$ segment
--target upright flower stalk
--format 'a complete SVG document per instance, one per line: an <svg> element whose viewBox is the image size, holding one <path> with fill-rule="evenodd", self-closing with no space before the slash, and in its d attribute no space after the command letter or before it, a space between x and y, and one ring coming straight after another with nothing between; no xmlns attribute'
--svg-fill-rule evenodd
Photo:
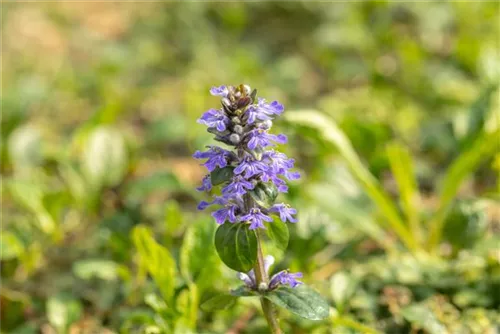
<svg viewBox="0 0 500 334"><path fill-rule="evenodd" d="M288 240L287 222L293 223L297 222L295 209L284 203L275 203L277 195L288 191L286 180L294 180L300 177L300 173L292 171L295 161L275 149L276 144L285 144L288 138L283 134L270 134L274 118L284 113L284 106L276 101L269 103L263 98L257 98L256 91L245 85L212 87L210 94L221 98L221 107L217 109L210 109L201 116L198 122L207 126L210 133L214 134L216 140L226 145L225 148L217 146L207 146L206 151L197 151L192 157L205 160L203 164L209 172L203 179L198 190L210 192L217 186L221 186L220 191L216 193L211 201L201 201L197 208L202 211L208 207L215 207L211 215L220 226L216 232L215 245L219 255L224 263L238 272L238 276L245 285L232 295L241 296L256 295L260 297L264 314L272 332L281 333L273 304L274 292L294 288L302 284L298 279L302 277L302 273L291 273L286 269L269 277L269 270L274 261L273 257L262 254L262 234L273 231L267 235L286 248Z"/></svg>

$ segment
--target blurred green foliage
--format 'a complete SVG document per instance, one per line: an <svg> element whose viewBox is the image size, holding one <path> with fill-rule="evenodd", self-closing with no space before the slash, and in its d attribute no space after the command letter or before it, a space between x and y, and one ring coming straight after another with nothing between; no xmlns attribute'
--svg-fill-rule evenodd
<svg viewBox="0 0 500 334"><path fill-rule="evenodd" d="M281 101L288 109L286 117L275 126L288 135L291 143L282 149L296 160L305 177L291 185L287 200L299 209L299 224L290 226L290 247L276 269L289 268L304 272L306 281L331 301L331 319L315 323L281 313L285 333L494 333L500 330L500 179L499 26L499 2L435 2L410 3L369 1L348 3L282 2L211 3L207 2L131 3L2 3L2 107L1 134L2 212L0 317L2 333L267 333L256 303L246 298L220 312L198 307L213 296L238 285L234 272L220 264L212 244L216 226L207 213L196 212L196 203L205 196L194 191L204 172L190 154L211 142L211 135L195 122L198 115L218 102L207 93L211 85L248 83L264 97Z"/></svg>

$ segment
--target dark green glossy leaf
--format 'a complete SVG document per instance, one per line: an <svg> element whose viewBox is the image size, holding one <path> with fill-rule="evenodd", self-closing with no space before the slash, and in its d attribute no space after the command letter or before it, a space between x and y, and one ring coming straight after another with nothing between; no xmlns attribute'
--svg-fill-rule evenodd
<svg viewBox="0 0 500 334"><path fill-rule="evenodd" d="M265 224L267 236L276 244L277 248L281 251L285 251L287 248L289 240L289 233L288 226L281 221L277 220L270 223Z"/></svg>
<svg viewBox="0 0 500 334"><path fill-rule="evenodd" d="M233 173L234 167L228 166L223 168L218 168L211 172L211 181L212 185L217 185L221 184L230 180L233 175Z"/></svg>
<svg viewBox="0 0 500 334"><path fill-rule="evenodd" d="M282 307L297 315L310 320L321 320L327 318L329 315L329 305L316 291L305 285L301 285L294 288L283 286L264 295L263 296L278 306Z"/></svg>
<svg viewBox="0 0 500 334"><path fill-rule="evenodd" d="M263 207L269 207L273 205L276 198L278 194L278 191L276 187L272 182L264 183L261 182L256 185L254 189L249 192L254 201L258 204Z"/></svg>
<svg viewBox="0 0 500 334"><path fill-rule="evenodd" d="M216 296L209 299L203 303L201 305L202 310L206 311L219 310L224 310L229 308L235 304L238 297L233 295L226 294L222 294Z"/></svg>
<svg viewBox="0 0 500 334"><path fill-rule="evenodd" d="M255 264L257 259L257 240L255 231L249 229L248 224L238 223L233 224L229 223L225 223L218 228L215 237L215 246L221 260L231 269L241 272L247 272L251 270Z"/></svg>

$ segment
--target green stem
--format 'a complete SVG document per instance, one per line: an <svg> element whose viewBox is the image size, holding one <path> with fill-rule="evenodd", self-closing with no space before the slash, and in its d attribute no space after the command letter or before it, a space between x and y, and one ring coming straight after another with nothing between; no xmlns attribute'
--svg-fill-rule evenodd
<svg viewBox="0 0 500 334"><path fill-rule="evenodd" d="M272 334L283 334L279 326L278 320L276 315L276 311L273 305L270 301L263 297L261 297L260 300L263 312L267 322ZM268 284L269 279L265 270L263 254L261 245L261 241L260 236L258 231L256 231L257 241L257 262L254 268L255 275L258 288L261 283Z"/></svg>
<svg viewBox="0 0 500 334"><path fill-rule="evenodd" d="M265 282L266 288L269 282L269 278L267 273L265 269L264 260L259 229L256 230L257 246L257 262L254 268L255 277L256 277L257 288L259 288L260 284ZM278 321L276 311L272 303L264 297L260 297L261 306L265 317L272 334L282 334ZM253 200L248 193L243 196L245 208L249 211L255 204Z"/></svg>

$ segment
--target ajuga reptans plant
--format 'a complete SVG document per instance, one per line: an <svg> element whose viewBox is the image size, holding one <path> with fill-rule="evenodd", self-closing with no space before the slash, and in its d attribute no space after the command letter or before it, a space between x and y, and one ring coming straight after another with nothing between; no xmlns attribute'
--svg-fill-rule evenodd
<svg viewBox="0 0 500 334"><path fill-rule="evenodd" d="M285 203L276 203L277 195L288 191L286 181L300 178L299 172L293 171L294 161L275 149L277 144L284 144L288 141L286 135L270 133L275 118L284 112L284 106L276 101L269 103L263 98L257 98L257 92L246 85L212 87L210 94L221 97L221 107L217 109L210 109L202 115L198 122L207 126L210 133L214 134L216 140L223 143L224 147L210 146L204 151L197 151L193 157L206 160L203 164L209 172L203 179L199 191L216 192L213 188L217 186L221 188L210 202L203 201L199 204L198 209L214 208L211 214L219 226L215 236L215 246L220 257L226 265L237 272L244 285L231 291L230 295L222 295L207 301L204 305L220 306L224 302L234 302L233 298L255 296L260 298L264 315L273 333L281 333L274 305L285 308L298 315L313 320L319 320L328 316L329 310L328 304L314 291L298 280L302 277L302 273L291 273L286 269L269 277L269 270L275 259L271 255L264 256L262 250L264 236L283 250L287 247L289 235L287 223L296 223L296 210Z"/></svg>

